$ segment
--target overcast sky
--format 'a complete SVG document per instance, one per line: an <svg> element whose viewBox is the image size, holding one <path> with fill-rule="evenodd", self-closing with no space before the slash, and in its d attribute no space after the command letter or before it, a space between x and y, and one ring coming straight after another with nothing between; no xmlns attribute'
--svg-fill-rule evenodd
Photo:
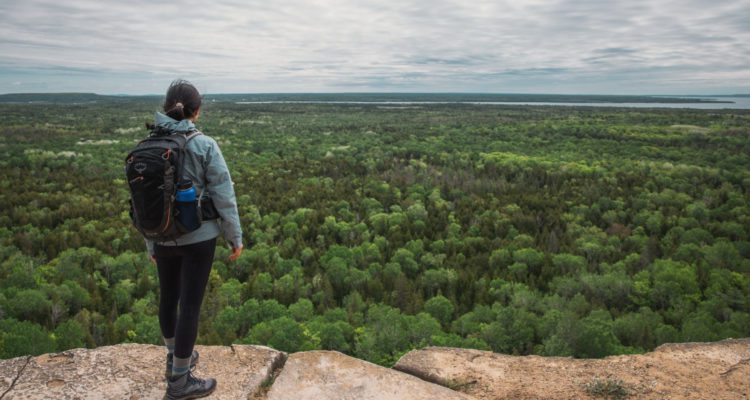
<svg viewBox="0 0 750 400"><path fill-rule="evenodd" d="M0 93L69 91L131 94L162 94L172 79L180 77L193 81L203 93L255 92L342 92L365 91L440 92L655 94L722 94L750 92L750 0L557 0L486 1L482 0L379 0L357 1L329 0L229 0L173 1L158 5L152 0L0 0Z"/></svg>

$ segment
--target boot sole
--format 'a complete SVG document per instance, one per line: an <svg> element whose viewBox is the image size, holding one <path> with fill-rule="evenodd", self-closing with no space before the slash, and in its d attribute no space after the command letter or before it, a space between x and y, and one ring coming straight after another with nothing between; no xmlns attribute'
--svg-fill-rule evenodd
<svg viewBox="0 0 750 400"><path fill-rule="evenodd" d="M165 395L164 400L188 400L202 398L211 395L216 389L217 385L215 385L211 391L204 393L186 396L187 397L172 397L168 395Z"/></svg>

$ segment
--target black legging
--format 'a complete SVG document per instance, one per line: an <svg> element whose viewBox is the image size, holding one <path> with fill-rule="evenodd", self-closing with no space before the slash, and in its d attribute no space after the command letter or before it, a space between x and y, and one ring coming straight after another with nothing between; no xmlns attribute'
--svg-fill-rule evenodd
<svg viewBox="0 0 750 400"><path fill-rule="evenodd" d="M191 356L197 336L200 309L212 265L216 243L216 238L202 242L180 246L166 246L154 245L154 251L159 275L160 291L159 320L162 333L165 338L175 337L175 343L174 356L180 358L187 358ZM177 313L178 302L180 308L179 319Z"/></svg>

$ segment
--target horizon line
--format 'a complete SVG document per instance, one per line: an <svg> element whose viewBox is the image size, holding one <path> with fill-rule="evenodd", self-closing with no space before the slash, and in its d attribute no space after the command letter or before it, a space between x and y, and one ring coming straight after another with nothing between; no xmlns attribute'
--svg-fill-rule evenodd
<svg viewBox="0 0 750 400"><path fill-rule="evenodd" d="M634 97L642 96L653 97L667 96L670 97L739 97L750 96L750 93L710 94L667 94L663 93L655 94L635 94L601 93L578 93L524 92L472 92L450 91L373 91L329 92L325 91L311 92L293 92L281 91L279 92L208 92L203 94L203 96L216 95L286 95L351 94L415 94L484 95L545 95L568 96L611 96ZM109 93L102 93L82 91L64 91L62 92L12 92L0 93L0 96L13 95L48 95L52 94L59 95L81 95L81 94L102 96L125 97L163 97L164 94L147 93L143 94Z"/></svg>

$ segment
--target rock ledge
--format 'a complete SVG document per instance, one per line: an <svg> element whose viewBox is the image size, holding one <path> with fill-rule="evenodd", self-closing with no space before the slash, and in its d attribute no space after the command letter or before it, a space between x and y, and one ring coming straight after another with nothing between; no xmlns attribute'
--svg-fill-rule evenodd
<svg viewBox="0 0 750 400"><path fill-rule="evenodd" d="M477 350L434 347L409 352L399 360L394 369L414 375L428 381L451 387L480 399L590 399L584 387L596 381L621 381L631 398L646 399L678 398L683 399L750 399L750 338L705 343L665 344L647 354L612 356L601 359L576 359L564 357L512 356Z"/></svg>
<svg viewBox="0 0 750 400"><path fill-rule="evenodd" d="M195 375L217 377L218 387L213 399L292 400L448 400L493 399L588 399L586 385L599 380L616 382L628 391L629 398L648 399L678 398L683 399L749 399L750 393L750 338L708 343L664 344L648 354L615 356L599 359L575 359L562 357L512 356L477 350L434 347L408 352L392 370L333 351L316 351L288 354L263 346L238 345L228 346L196 346L201 356ZM165 389L164 372L165 350L159 345L121 344L93 349L77 349L56 354L0 360L0 399L162 399Z"/></svg>

